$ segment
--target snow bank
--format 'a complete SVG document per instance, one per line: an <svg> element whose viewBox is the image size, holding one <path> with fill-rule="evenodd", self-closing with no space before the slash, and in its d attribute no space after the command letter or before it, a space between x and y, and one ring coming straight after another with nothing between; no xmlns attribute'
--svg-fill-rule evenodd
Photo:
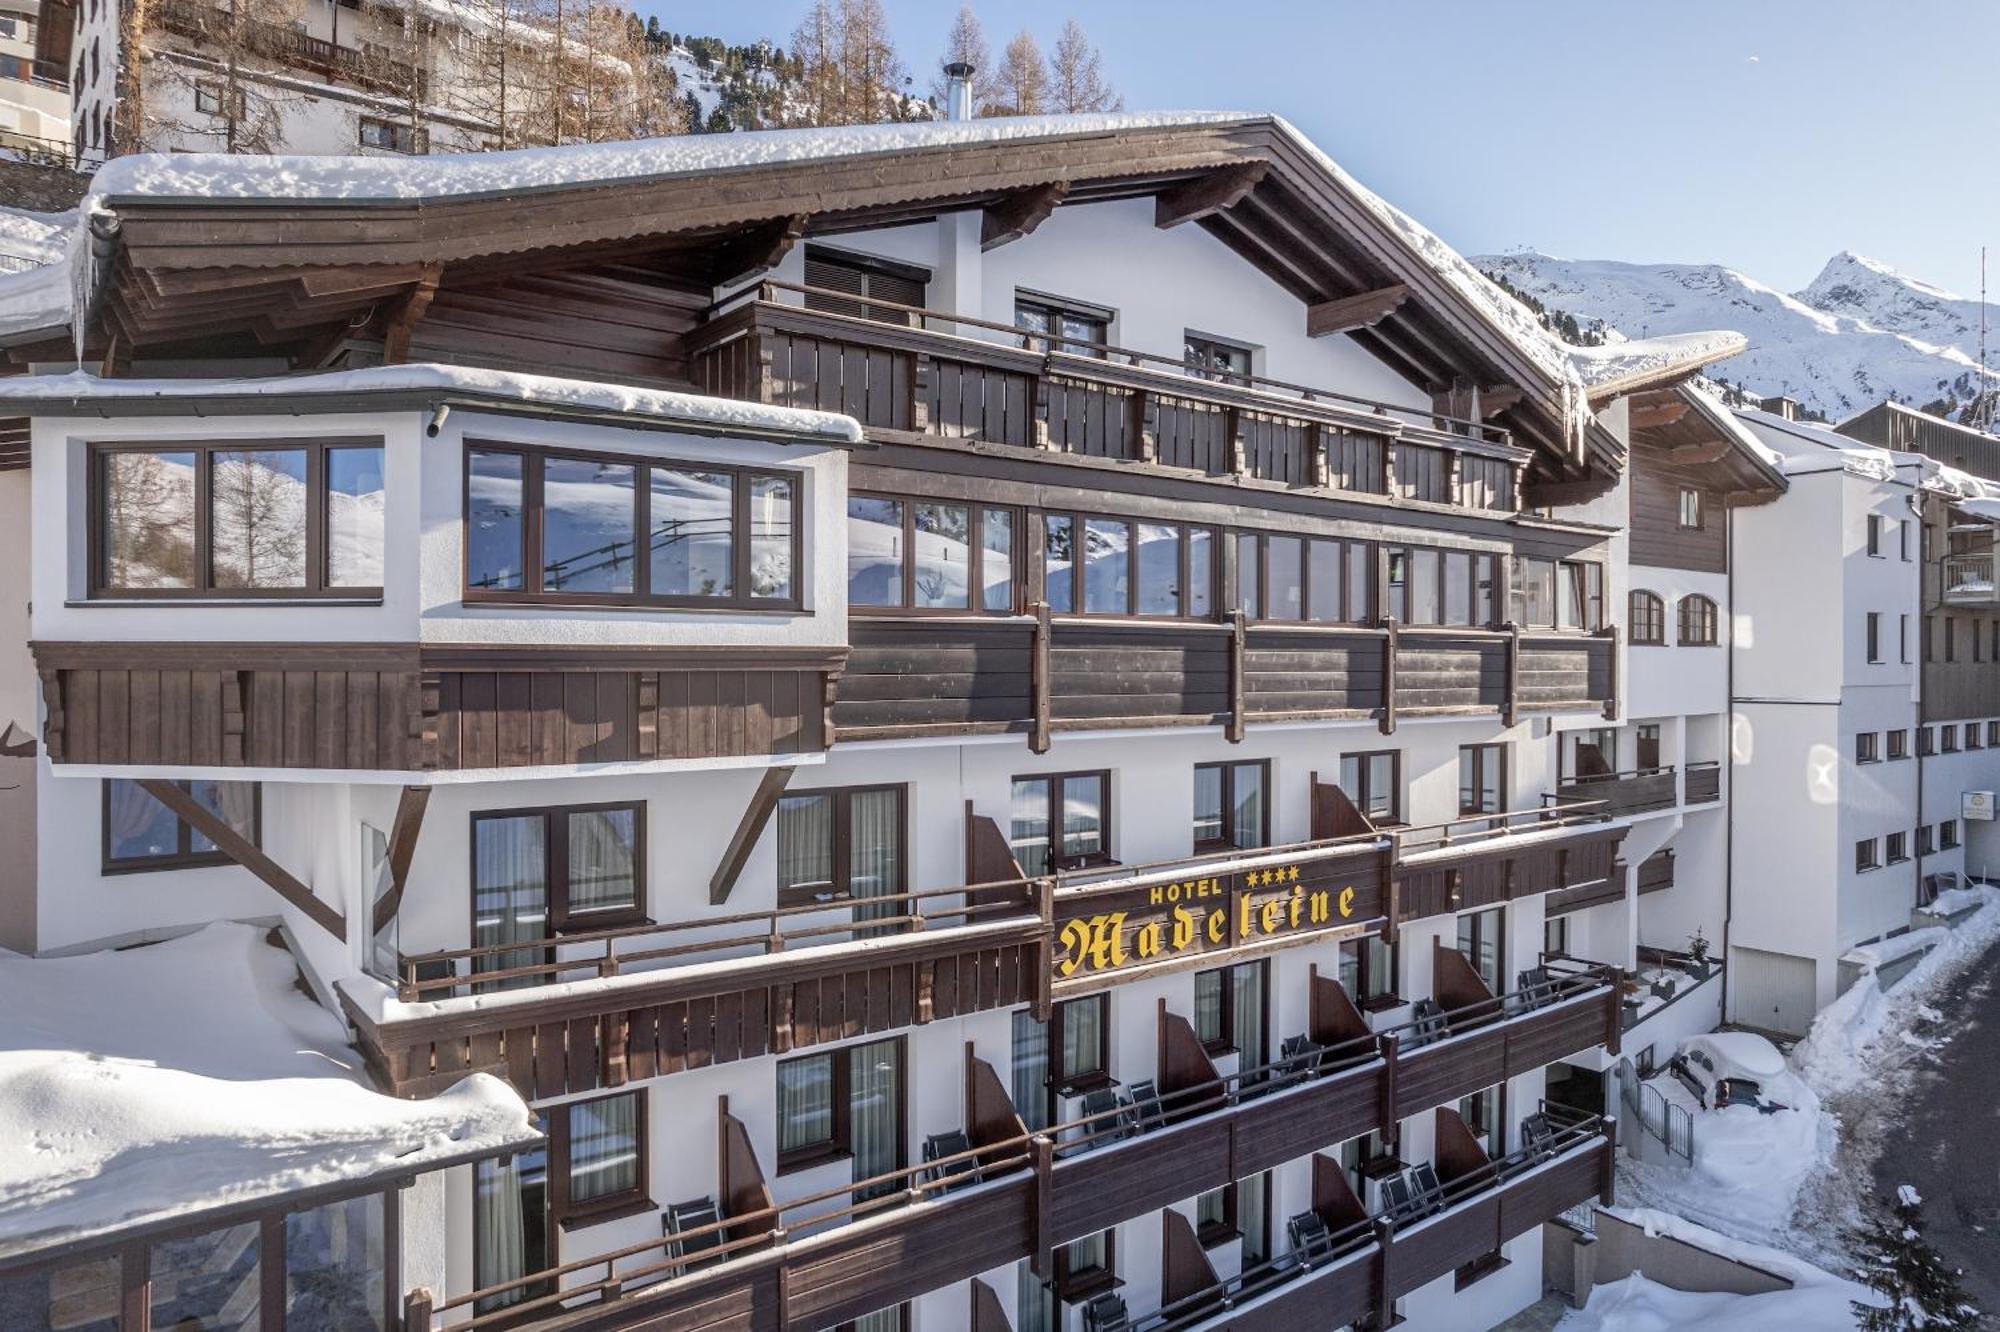
<svg viewBox="0 0 2000 1332"><path fill-rule="evenodd" d="M2000 939L2000 889L1978 885L1950 891L1953 911L1977 901L1980 908L1956 927L1920 930L1880 944L1851 950L1871 966L1855 984L1818 1014L1805 1040L1793 1051L1792 1062L1804 1080L1822 1094L1833 1094L1857 1085L1871 1074L1871 1055L1881 1042L1922 1014L1926 1000L1941 985ZM1908 951L1901 945L1912 939L1936 943L1930 952L1886 992L1873 968Z"/></svg>
<svg viewBox="0 0 2000 1332"><path fill-rule="evenodd" d="M452 365L416 363L266 379L104 379L84 372L0 379L0 405L42 409L43 414L56 414L56 409L98 401L168 400L414 391L427 391L621 413L755 433L770 431L823 437L831 443L858 444L864 439L860 425L850 417L834 413L781 407L661 390Z"/></svg>
<svg viewBox="0 0 2000 1332"><path fill-rule="evenodd" d="M339 1021L297 990L294 960L255 926L219 923L182 938L141 948L43 960L0 954L0 1131L0 1258L121 1228L342 1181L358 1181L533 1140L527 1107L503 1082L479 1073L429 1101L402 1101L371 1090Z"/></svg>

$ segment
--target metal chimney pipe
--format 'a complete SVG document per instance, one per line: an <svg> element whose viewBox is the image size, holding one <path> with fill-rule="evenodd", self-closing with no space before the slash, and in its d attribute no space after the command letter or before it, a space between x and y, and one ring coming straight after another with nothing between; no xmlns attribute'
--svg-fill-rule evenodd
<svg viewBox="0 0 2000 1332"><path fill-rule="evenodd" d="M943 71L946 77L946 119L952 121L968 121L973 118L972 91L971 83L976 68L968 62L956 61L945 64Z"/></svg>

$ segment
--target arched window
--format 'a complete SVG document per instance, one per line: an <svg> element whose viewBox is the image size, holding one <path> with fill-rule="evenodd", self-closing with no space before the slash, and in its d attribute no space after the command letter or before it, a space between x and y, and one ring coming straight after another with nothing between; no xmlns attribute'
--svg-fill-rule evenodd
<svg viewBox="0 0 2000 1332"><path fill-rule="evenodd" d="M1664 603L1658 594L1642 589L1633 589L1629 594L1629 642L1635 645L1661 645L1665 643L1665 624Z"/></svg>
<svg viewBox="0 0 2000 1332"><path fill-rule="evenodd" d="M1715 603L1705 596L1691 594L1681 598L1679 605L1679 644L1684 645L1716 645L1718 612Z"/></svg>

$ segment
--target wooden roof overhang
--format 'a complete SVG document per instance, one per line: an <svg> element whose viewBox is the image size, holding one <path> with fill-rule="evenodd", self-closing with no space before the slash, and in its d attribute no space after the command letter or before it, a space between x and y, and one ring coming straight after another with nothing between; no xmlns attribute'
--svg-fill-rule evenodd
<svg viewBox="0 0 2000 1332"><path fill-rule="evenodd" d="M1749 507L1772 502L1789 489L1787 477L1747 443L1722 409L1689 385L1638 392L1630 400L1630 435L1634 452L1644 450L1665 470L1712 491L1721 491L1729 507Z"/></svg>
<svg viewBox="0 0 2000 1332"><path fill-rule="evenodd" d="M431 290L533 272L613 264L640 267L687 288L712 287L760 270L796 238L914 222L973 207L987 212L989 245L1028 232L1053 206L1153 196L1160 225L1195 221L1307 305L1372 304L1346 332L1401 375L1438 391L1469 384L1481 391L1488 417L1537 450L1531 482L1606 485L1623 464L1621 444L1594 421L1575 442L1561 383L1279 121L1266 116L913 147L605 181L396 200L110 196L117 245L103 258L92 348L115 362L133 350L237 338L246 347L335 345L345 334L418 318ZM17 363L48 351L32 344L11 351Z"/></svg>

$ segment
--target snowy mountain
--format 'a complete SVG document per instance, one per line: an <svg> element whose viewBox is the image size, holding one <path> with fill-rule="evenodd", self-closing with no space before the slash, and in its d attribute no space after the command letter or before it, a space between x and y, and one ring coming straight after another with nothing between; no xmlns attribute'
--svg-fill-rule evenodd
<svg viewBox="0 0 2000 1332"><path fill-rule="evenodd" d="M1555 323L1567 314L1586 330L1601 324L1607 336L1635 338L1719 328L1735 329L1749 337L1750 350L1718 367L1720 377L1760 395L1786 394L1811 411L1837 421L1886 397L1956 416L1978 395L1978 304L1849 252L1835 257L1807 289L1791 296L1722 265L1645 264L1563 259L1530 252L1475 258L1474 263L1504 284L1541 302ZM1995 334L2000 338L2000 311L1995 311Z"/></svg>

